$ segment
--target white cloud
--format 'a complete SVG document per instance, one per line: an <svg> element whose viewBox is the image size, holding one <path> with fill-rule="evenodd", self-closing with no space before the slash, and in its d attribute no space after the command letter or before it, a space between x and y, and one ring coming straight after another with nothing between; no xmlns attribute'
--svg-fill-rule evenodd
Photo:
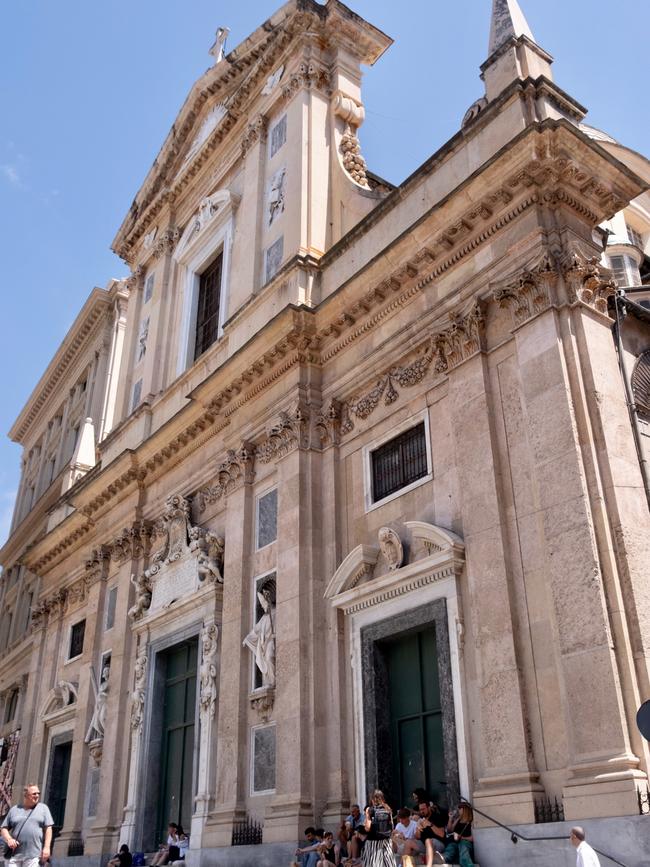
<svg viewBox="0 0 650 867"><path fill-rule="evenodd" d="M0 544L4 544L9 535L15 500L17 491L15 490L0 491Z"/></svg>
<svg viewBox="0 0 650 867"><path fill-rule="evenodd" d="M16 166L12 164L1 164L0 169L6 180L13 186L18 187L22 187L22 182Z"/></svg>

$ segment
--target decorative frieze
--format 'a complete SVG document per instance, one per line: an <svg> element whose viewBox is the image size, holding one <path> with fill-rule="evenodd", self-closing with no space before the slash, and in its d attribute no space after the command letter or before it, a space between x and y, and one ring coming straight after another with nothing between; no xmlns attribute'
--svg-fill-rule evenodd
<svg viewBox="0 0 650 867"><path fill-rule="evenodd" d="M608 270L603 267L598 258L587 258L576 252L570 252L563 263L563 273L566 283L571 303L581 303L591 307L604 315L608 314L608 300L616 291L616 284Z"/></svg>
<svg viewBox="0 0 650 867"><path fill-rule="evenodd" d="M359 396L344 402L342 410L341 434L348 433L354 429L353 417L364 420L370 416L382 400L387 407L399 398L397 387L405 388L414 386L422 382L433 366L436 373L446 373L482 349L485 319L483 307L478 301L465 316L452 312L450 316L452 324L446 329L429 338L414 360L406 364L392 367L378 381L373 388Z"/></svg>
<svg viewBox="0 0 650 867"><path fill-rule="evenodd" d="M89 584L93 584L97 581L105 579L107 576L110 563L111 553L110 547L106 545L102 545L92 551L89 558L85 563L86 575Z"/></svg>
<svg viewBox="0 0 650 867"><path fill-rule="evenodd" d="M557 282L558 276L557 270L554 262L549 255L545 255L540 264L536 267L525 270L518 279L496 289L493 294L494 300L503 308L509 308L512 314L514 326L519 326L537 314L549 308L554 301L554 288Z"/></svg>

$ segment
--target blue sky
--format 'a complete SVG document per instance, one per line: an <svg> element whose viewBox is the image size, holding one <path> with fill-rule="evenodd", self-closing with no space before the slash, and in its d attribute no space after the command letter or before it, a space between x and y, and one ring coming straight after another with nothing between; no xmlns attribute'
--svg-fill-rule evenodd
<svg viewBox="0 0 650 867"><path fill-rule="evenodd" d="M4 4L0 43L0 194L2 278L0 314L4 332L2 392L0 403L0 543L6 536L19 473L20 448L5 436L93 286L128 273L125 265L110 252L110 243L194 80L213 62L207 53L219 25L231 27L230 50L279 7L279 0L104 0L18 0ZM397 184L456 132L466 108L483 93L477 67L486 59L491 0L404 0L354 0L348 5L396 40L392 48L365 76L364 95L367 120L361 131L362 149L371 169ZM649 0L618 0L616 4L590 0L520 0L538 42L555 57L555 81L591 110L587 119L631 147L648 153L646 52L650 20Z"/></svg>

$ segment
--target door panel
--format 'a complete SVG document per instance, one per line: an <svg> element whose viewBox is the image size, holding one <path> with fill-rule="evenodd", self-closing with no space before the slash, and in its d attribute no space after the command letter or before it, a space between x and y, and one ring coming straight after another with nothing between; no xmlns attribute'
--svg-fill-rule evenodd
<svg viewBox="0 0 650 867"><path fill-rule="evenodd" d="M388 676L388 708L391 737L392 767L391 797L395 808L406 804L412 791L419 787L438 793L444 802L444 788L439 785L444 779L444 759L441 706L435 631L427 630L406 635L382 644Z"/></svg>
<svg viewBox="0 0 650 867"><path fill-rule="evenodd" d="M180 824L188 832L191 820L193 795L193 765L196 704L197 642L193 640L171 648L164 656L165 676L161 749L162 786L159 804L158 835L160 840L166 839L166 829L169 822Z"/></svg>
<svg viewBox="0 0 650 867"><path fill-rule="evenodd" d="M50 767L49 783L45 802L50 808L54 822L54 832L57 836L63 826L65 815L72 746L72 741L53 745Z"/></svg>

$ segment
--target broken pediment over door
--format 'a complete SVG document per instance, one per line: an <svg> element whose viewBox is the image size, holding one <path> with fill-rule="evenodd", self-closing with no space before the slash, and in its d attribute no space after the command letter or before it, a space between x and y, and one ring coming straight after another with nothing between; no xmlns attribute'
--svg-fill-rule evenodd
<svg viewBox="0 0 650 867"><path fill-rule="evenodd" d="M324 594L336 607L346 608L351 605L371 605L393 596L401 595L426 584L461 574L465 561L465 547L461 538L451 531L421 521L408 521L379 528L376 541L359 545L350 552L333 575Z"/></svg>

